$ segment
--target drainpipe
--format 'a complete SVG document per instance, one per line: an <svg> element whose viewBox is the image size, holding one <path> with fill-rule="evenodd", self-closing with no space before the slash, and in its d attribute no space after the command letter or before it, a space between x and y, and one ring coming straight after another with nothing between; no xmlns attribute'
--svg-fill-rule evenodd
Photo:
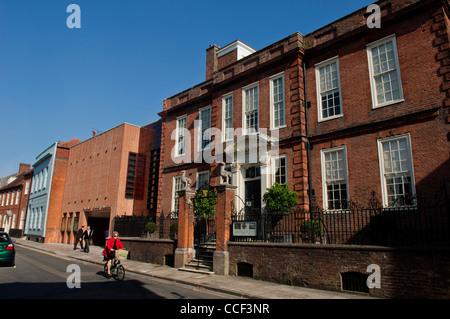
<svg viewBox="0 0 450 319"><path fill-rule="evenodd" d="M303 76L304 93L304 97L305 119L305 130L307 142L307 158L308 164L307 162L308 182L308 190L309 206L309 210L311 210L312 198L311 177L311 171L310 150L310 140L308 126L308 103L306 82L306 64L303 60L302 62Z"/></svg>

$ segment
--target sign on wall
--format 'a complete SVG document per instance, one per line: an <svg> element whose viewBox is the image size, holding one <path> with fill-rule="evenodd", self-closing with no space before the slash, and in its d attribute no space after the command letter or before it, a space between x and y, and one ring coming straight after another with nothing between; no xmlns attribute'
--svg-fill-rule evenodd
<svg viewBox="0 0 450 319"><path fill-rule="evenodd" d="M243 221L241 222L234 222L233 225L233 236L257 236L257 222L255 221Z"/></svg>

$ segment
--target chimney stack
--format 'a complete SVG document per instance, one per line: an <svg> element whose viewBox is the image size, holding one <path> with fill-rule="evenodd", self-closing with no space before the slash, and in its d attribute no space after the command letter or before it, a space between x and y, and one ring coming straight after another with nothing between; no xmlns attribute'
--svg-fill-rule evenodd
<svg viewBox="0 0 450 319"><path fill-rule="evenodd" d="M31 164L21 163L20 162L19 168L19 172L18 172L19 174L28 170L31 168Z"/></svg>
<svg viewBox="0 0 450 319"><path fill-rule="evenodd" d="M217 51L221 48L216 45L214 44L215 45L210 45L210 46L206 51L206 80L209 80L213 78L213 74L218 68L218 62Z"/></svg>

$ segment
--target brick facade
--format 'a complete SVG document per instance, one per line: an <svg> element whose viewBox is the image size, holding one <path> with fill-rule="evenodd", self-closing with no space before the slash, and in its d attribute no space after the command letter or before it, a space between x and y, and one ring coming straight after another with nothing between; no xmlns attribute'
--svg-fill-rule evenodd
<svg viewBox="0 0 450 319"><path fill-rule="evenodd" d="M285 124L279 130L279 152L286 160L286 180L290 189L297 191L300 207L308 209L313 204L328 211L348 209L350 203L365 206L373 195L384 207L406 203L433 204L446 202L450 186L449 144L450 100L449 1L420 1L383 0L377 2L381 9L381 28L368 28L367 21L370 14L363 8L307 35L295 33L258 51L252 49L243 56L239 54L240 40L221 48L212 44L206 51L206 81L167 99L163 102L160 177L157 213L167 215L174 212L175 178L183 175L190 179L190 188L196 189L198 172L209 171L210 185L217 188L221 183L222 158L210 164L204 161L194 162L198 141L194 132L204 107L211 106L211 128L224 129L225 97L233 96L233 129L246 126L245 92L249 86L257 85L260 137L265 127L271 133L274 119L272 87L274 76L282 75ZM379 264L384 272L384 288L370 293L382 297L446 296L449 274L438 267L447 267L448 251L428 250L401 249L293 244L289 245L243 244L228 241L229 219L225 218L231 209L239 211L246 204L247 170L250 166L241 164L231 168L236 195L232 209L221 197L216 207L216 250L213 269L220 268L220 273L237 275L238 264L245 263L253 267L254 278L341 291L342 274L348 272L364 273L369 264ZM192 155L184 163L174 156L177 145L177 124L185 116L192 143L186 145ZM423 290L407 276L411 271L441 278L442 282L428 278ZM275 175L261 177L261 194L275 182ZM239 135L227 147L251 155L250 149L239 149ZM183 239L180 248L185 250L194 248ZM267 167L264 159L258 158L256 167ZM180 225L179 234L190 234L184 227L193 227ZM186 221L187 216L180 216L180 220ZM220 267L216 267L216 260L220 261ZM180 213L188 211L182 207Z"/></svg>
<svg viewBox="0 0 450 319"><path fill-rule="evenodd" d="M30 193L33 171L30 164L21 163L17 174L5 179L5 184L0 189L0 230L9 231L10 235L14 237L21 237L24 231L26 218L28 210L28 201Z"/></svg>
<svg viewBox="0 0 450 319"><path fill-rule="evenodd" d="M69 155L64 196L58 220L59 231L62 243L73 243L74 236L79 227L90 225L94 230L93 243L102 245L105 237L105 230L110 230L111 224L115 216L133 215L133 199L125 198L129 153L138 153L140 127L125 123L95 136L72 147Z"/></svg>
<svg viewBox="0 0 450 319"><path fill-rule="evenodd" d="M173 197L173 180L175 176L180 176L183 169L192 181L192 187L196 188L196 172L210 170L210 185L220 185L219 177L220 165L216 162L210 164L204 163L194 163L197 141L194 137L194 132L195 121L199 120L199 109L211 105L211 127L222 129L223 115L223 96L229 94L233 95L233 128L241 128L243 124L242 116L243 104L242 89L249 85L257 83L259 91L259 128L266 129L269 135L271 126L270 119L266 114L270 114L270 79L273 75L282 74L284 79L285 119L287 125L279 130L280 141L279 154L287 154L288 168L288 184L299 193L301 204L308 204L307 193L306 145L304 121L305 115L303 89L302 55L303 51L302 46L303 37L296 33L268 47L253 54L251 59L245 58L234 62L229 56L217 63L223 67L214 71L210 79L199 85L165 100L163 110L160 114L163 120L162 135L160 199ZM175 164L171 156L176 144L172 136L177 126L177 118L184 115L187 117L187 127L192 138L191 149L191 163ZM159 212L166 214L172 212L173 205L171 201L159 200ZM211 63L212 50L218 51L218 46L213 46L207 50L207 69Z"/></svg>
<svg viewBox="0 0 450 319"><path fill-rule="evenodd" d="M310 106L308 113L308 127L311 145L311 172L321 172L321 150L345 145L347 154L349 196L352 201L366 204L371 192L375 190L381 202L381 193L380 166L377 145L377 139L410 134L414 176L417 198L430 202L441 190L445 181L447 189L450 185L450 172L448 162L449 149L447 116L449 111L447 105L448 96L444 71L447 62L444 57L448 54L448 34L444 20L446 14L439 1L423 2L408 6L397 1L381 2L381 6L390 9L382 15L382 29L356 28L360 18L364 12L357 12L306 36L308 43L314 43L314 39L321 38L326 30L334 30L335 35L322 43L313 46L307 51L308 65L306 72L308 99ZM404 98L401 102L381 108L372 108L369 68L366 45L393 34L396 38ZM343 117L321 122L318 118L317 87L316 83L315 64L338 56L342 97ZM311 177L311 187L320 206L324 205L322 187L322 175L313 173Z"/></svg>

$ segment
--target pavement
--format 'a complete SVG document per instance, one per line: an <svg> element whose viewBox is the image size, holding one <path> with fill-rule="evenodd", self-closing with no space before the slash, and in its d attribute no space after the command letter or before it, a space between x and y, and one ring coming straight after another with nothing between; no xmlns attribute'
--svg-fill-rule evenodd
<svg viewBox="0 0 450 319"><path fill-rule="evenodd" d="M134 273L148 276L164 280L190 285L194 287L225 293L244 298L269 299L377 299L365 295L321 290L280 284L252 279L247 277L227 276L181 271L173 267L141 262L130 260L121 260L127 273ZM85 253L79 249L73 251L73 245L53 243L39 243L24 239L15 239L16 245L47 252L63 257L101 265L103 270L104 261L101 253L104 248L97 246L90 246L90 253Z"/></svg>

